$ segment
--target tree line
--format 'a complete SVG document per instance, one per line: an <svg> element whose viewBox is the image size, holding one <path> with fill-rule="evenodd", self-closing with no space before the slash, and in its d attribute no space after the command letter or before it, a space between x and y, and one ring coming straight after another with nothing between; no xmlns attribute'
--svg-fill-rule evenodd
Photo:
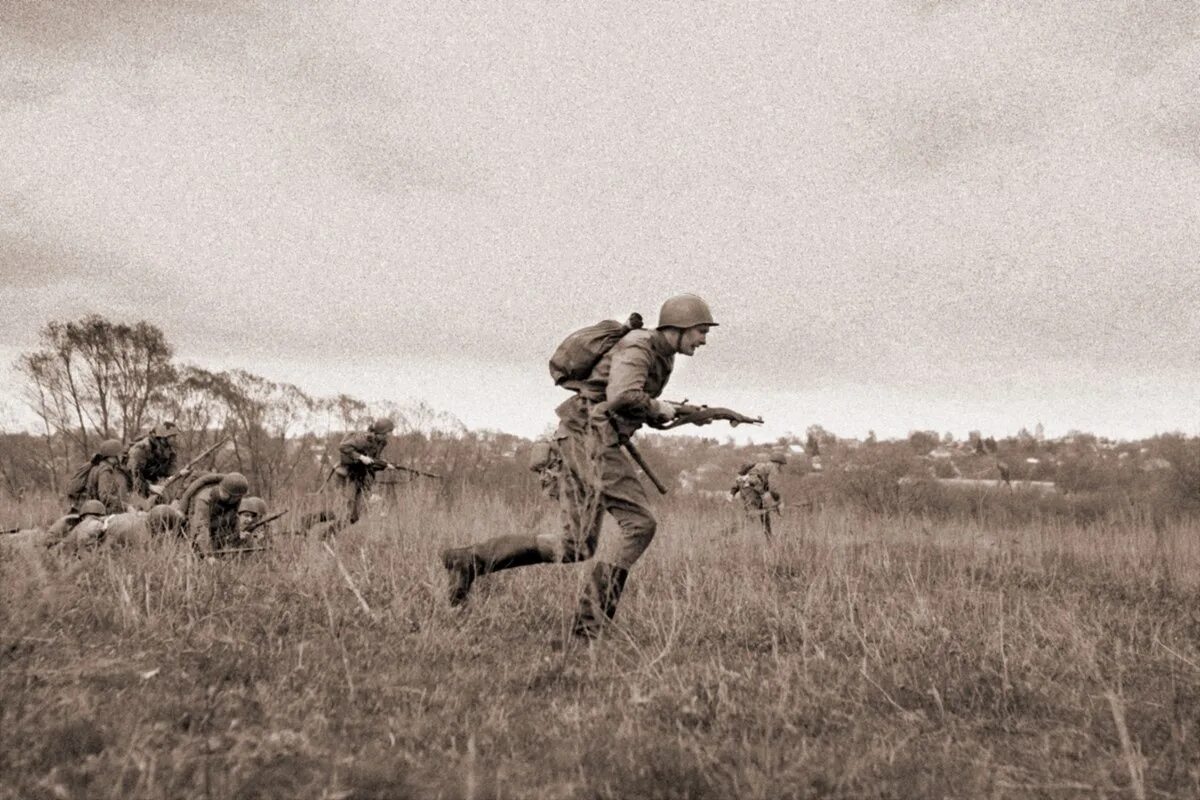
<svg viewBox="0 0 1200 800"><path fill-rule="evenodd" d="M232 443L221 454L222 468L243 472L260 491L269 493L295 480L310 480L329 460L330 440L361 426L372 416L389 415L397 422L397 437L426 451L432 437L466 431L460 422L421 403L401 406L393 402L369 403L348 394L316 398L290 383L274 381L241 369L217 371L175 361L174 350L163 331L149 322L123 323L94 314L77 320L50 322L40 330L38 348L20 355L15 366L22 380L21 395L39 422L35 434L9 433L0 452L0 481L12 496L39 485L58 492L66 476L107 438L130 442L159 420L173 420L181 432L176 445L184 458L227 436Z"/></svg>

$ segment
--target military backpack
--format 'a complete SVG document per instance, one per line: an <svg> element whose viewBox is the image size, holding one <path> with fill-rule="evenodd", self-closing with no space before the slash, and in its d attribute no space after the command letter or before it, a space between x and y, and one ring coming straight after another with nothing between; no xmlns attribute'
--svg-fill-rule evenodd
<svg viewBox="0 0 1200 800"><path fill-rule="evenodd" d="M607 352L630 331L644 327L641 314L633 313L625 324L612 320L605 320L573 332L560 343L549 360L549 373L557 386L585 380ZM567 385L568 389L575 388Z"/></svg>

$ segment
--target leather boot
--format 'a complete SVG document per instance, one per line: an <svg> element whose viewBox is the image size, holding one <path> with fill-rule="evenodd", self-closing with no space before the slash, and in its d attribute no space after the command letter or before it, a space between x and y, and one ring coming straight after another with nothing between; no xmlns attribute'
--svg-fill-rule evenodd
<svg viewBox="0 0 1200 800"><path fill-rule="evenodd" d="M603 562L597 562L593 569L588 583L584 590L574 619L572 631L575 636L591 639L597 637L605 625L613 619L628 575L627 569Z"/></svg>
<svg viewBox="0 0 1200 800"><path fill-rule="evenodd" d="M449 601L452 606L460 605L466 601L474 580L480 576L507 569L541 563L546 561L538 547L536 537L528 535L512 535L493 538L474 546L442 550L441 560L449 575Z"/></svg>

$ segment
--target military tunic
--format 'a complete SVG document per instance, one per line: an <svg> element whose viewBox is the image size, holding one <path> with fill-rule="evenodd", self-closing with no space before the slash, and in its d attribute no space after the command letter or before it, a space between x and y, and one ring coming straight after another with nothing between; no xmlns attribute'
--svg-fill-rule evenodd
<svg viewBox="0 0 1200 800"><path fill-rule="evenodd" d="M374 481L375 469L361 463L358 458L365 456L375 460L379 459L388 441L386 437L366 432L357 432L349 435L343 439L339 447L339 465L335 471L337 481L345 500L350 524L355 523L360 517L366 498Z"/></svg>
<svg viewBox="0 0 1200 800"><path fill-rule="evenodd" d="M127 467L132 479L134 493L147 497L150 492L150 484L160 483L176 471L177 454L169 438L157 437L143 437L130 446L127 458Z"/></svg>
<svg viewBox="0 0 1200 800"><path fill-rule="evenodd" d="M554 437L563 463L558 490L562 533L538 536L538 546L550 560L573 561L589 559L596 550L605 510L614 517L621 529L611 555L604 560L627 570L636 562L654 537L657 523L633 464L619 446L654 417L654 399L662 394L674 366L674 350L660 331L639 329L630 332L605 354L586 380L573 386L579 392L556 408L560 423Z"/></svg>
<svg viewBox="0 0 1200 800"><path fill-rule="evenodd" d="M191 501L187 521L188 536L199 552L206 554L215 550L236 546L239 539L239 527L238 508L240 499L222 500L219 496L219 483L198 490Z"/></svg>

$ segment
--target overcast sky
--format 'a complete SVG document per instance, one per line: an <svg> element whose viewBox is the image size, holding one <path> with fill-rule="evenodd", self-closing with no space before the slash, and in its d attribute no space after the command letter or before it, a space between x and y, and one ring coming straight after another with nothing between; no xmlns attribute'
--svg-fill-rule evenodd
<svg viewBox="0 0 1200 800"><path fill-rule="evenodd" d="M1006 434L1042 421L1049 435L1076 428L1122 437L1200 428L1200 4L1175 0L999 2L577 3L332 3L7 0L0 4L0 357L9 365L45 322L94 312L161 325L183 358L210 367L238 366L321 393L424 399L474 425L534 435L545 427L563 393L551 386L544 362L560 338L575 327L638 310L652 320L665 296L687 290L707 296L721 324L695 359L682 359L666 396L737 405L768 418L767 436L820 423L842 435L903 435L914 428Z"/></svg>

